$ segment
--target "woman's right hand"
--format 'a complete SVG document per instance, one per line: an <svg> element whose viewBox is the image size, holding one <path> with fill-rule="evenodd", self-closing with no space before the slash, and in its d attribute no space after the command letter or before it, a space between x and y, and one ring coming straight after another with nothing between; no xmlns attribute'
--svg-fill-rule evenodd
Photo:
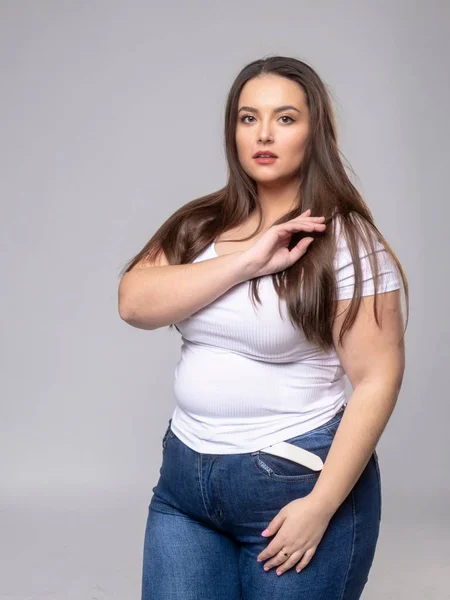
<svg viewBox="0 0 450 600"><path fill-rule="evenodd" d="M299 231L316 231L323 232L327 226L323 223L325 217L311 217L309 208L304 213L284 223L271 226L251 247L242 253L251 270L251 278L263 276L281 271L289 267L305 254L311 242L315 239L307 236L301 240L290 251L288 247L292 235Z"/></svg>

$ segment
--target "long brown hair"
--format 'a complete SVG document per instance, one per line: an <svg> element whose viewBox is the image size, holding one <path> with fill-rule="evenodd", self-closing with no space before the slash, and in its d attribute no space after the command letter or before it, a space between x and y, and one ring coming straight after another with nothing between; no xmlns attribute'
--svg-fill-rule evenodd
<svg viewBox="0 0 450 600"><path fill-rule="evenodd" d="M286 301L286 307L292 324L302 330L308 341L327 351L333 346L332 325L336 316L334 259L336 248L335 226L337 218L348 245L355 269L355 291L339 336L340 345L345 332L353 325L361 300L361 271L358 244L362 243L368 253L375 284L374 313L378 326L377 297L379 274L373 236L380 241L397 266L403 282L407 303L406 329L409 317L409 302L408 281L399 260L386 240L375 225L371 211L349 178L342 163L337 142L336 124L328 91L317 73L306 63L291 57L275 56L254 61L245 66L237 76L229 92L225 110L225 146L228 169L228 180L226 186L219 190L191 201L182 206L165 221L137 255L130 260L122 271L122 276L141 260L155 260L162 249L170 265L190 263L222 233L242 224L254 210L258 211L260 220L256 231L243 240L250 239L260 231L263 215L257 192L256 182L244 171L238 158L235 137L239 96L244 84L251 79L263 74L276 74L296 82L304 91L310 115L310 132L299 174L299 193L296 207L273 224L283 223L296 217L309 208L312 216L325 215L326 230L322 233L300 232L292 236L290 248L306 236L316 238L305 255L285 270L271 275L277 295ZM250 280L252 301L261 302L258 291L259 277Z"/></svg>

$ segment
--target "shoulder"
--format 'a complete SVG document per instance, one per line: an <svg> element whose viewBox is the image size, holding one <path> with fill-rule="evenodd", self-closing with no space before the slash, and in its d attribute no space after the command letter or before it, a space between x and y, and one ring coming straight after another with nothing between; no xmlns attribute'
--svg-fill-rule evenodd
<svg viewBox="0 0 450 600"><path fill-rule="evenodd" d="M342 215L338 215L333 219L335 238L334 270L336 275L337 291L337 299L347 299L353 297L356 275L355 262L358 261L361 274L362 286L362 296L373 295L375 287L375 279L374 266L378 271L378 277L381 287L377 288L377 292L391 291L400 288L400 277L395 261L387 248L380 238L375 227L357 213L354 213L346 219L348 226L344 227ZM354 247L352 251L352 243L349 239L354 241Z"/></svg>

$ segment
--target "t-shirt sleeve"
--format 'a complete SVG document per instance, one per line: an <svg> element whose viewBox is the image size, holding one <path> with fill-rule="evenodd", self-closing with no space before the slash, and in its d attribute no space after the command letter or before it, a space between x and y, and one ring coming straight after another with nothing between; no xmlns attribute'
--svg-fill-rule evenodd
<svg viewBox="0 0 450 600"><path fill-rule="evenodd" d="M336 224L337 246L337 250L335 258L334 265L336 280L336 300L349 299L353 298L355 283L355 270L350 251L345 237L340 230L339 220ZM377 293L382 293L395 290L401 288L401 278L396 264L381 242L373 235L375 255L374 257L378 264L378 282ZM360 237L358 237L358 248L361 267L362 285L361 296L373 295L375 292L375 283L368 252L371 248L366 249Z"/></svg>

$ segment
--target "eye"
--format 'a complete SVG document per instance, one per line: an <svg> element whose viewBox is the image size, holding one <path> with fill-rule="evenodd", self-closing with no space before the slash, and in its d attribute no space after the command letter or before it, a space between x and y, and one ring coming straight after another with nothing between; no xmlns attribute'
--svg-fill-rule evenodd
<svg viewBox="0 0 450 600"><path fill-rule="evenodd" d="M245 119L249 118L253 119L254 117L251 115L245 115L240 118L240 121L245 123L246 122ZM290 119L290 122L295 122L295 119L287 115L284 115L279 118L281 119ZM289 124L289 121L288 123L284 122L285 124ZM248 124L248 121L247 122Z"/></svg>
<svg viewBox="0 0 450 600"><path fill-rule="evenodd" d="M286 118L291 120L291 122L295 122L295 121L292 117L285 115L279 118L283 119L287 119Z"/></svg>

